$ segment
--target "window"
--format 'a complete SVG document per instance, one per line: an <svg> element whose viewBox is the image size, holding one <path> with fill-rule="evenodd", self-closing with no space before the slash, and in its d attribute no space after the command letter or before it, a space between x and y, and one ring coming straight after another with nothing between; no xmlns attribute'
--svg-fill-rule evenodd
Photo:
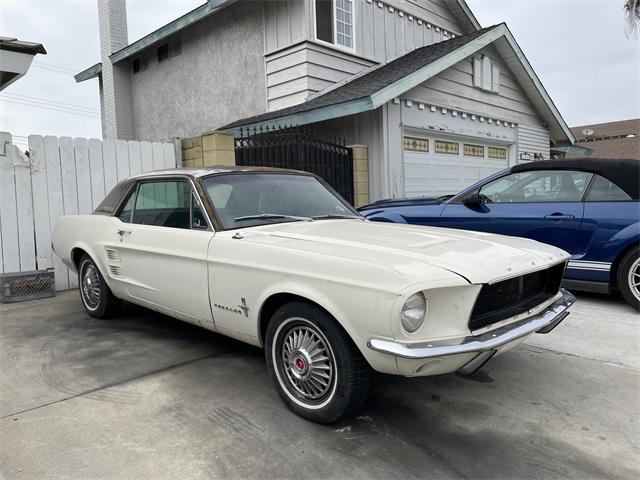
<svg viewBox="0 0 640 480"><path fill-rule="evenodd" d="M133 210L133 206L135 198L135 189L130 195L125 204L122 208L120 212L117 216L122 222L129 223L131 222L131 215Z"/></svg>
<svg viewBox="0 0 640 480"><path fill-rule="evenodd" d="M404 136L404 150L409 151L424 152L428 152L429 148L429 140L427 139L414 137Z"/></svg>
<svg viewBox="0 0 640 480"><path fill-rule="evenodd" d="M486 55L479 55L474 57L473 58L473 82L474 86L491 92L498 93L500 84L500 68Z"/></svg>
<svg viewBox="0 0 640 480"><path fill-rule="evenodd" d="M135 74L143 71L147 69L148 64L146 59L142 59L138 58L133 60L132 65L133 73Z"/></svg>
<svg viewBox="0 0 640 480"><path fill-rule="evenodd" d="M597 174L594 180L587 195L586 201L592 202L615 201L626 201L631 200L631 197L611 181Z"/></svg>
<svg viewBox="0 0 640 480"><path fill-rule="evenodd" d="M475 157L484 157L484 146L479 145L465 144L464 147L464 156Z"/></svg>
<svg viewBox="0 0 640 480"><path fill-rule="evenodd" d="M459 144L454 142L450 142L435 140L435 153L444 154L455 155L459 155Z"/></svg>
<svg viewBox="0 0 640 480"><path fill-rule="evenodd" d="M204 215L202 206L196 196L193 192L191 199L192 204L191 205L191 229L207 229L208 227L205 215Z"/></svg>
<svg viewBox="0 0 640 480"><path fill-rule="evenodd" d="M315 0L316 39L320 40L347 48L354 49L354 29L353 6L353 0Z"/></svg>
<svg viewBox="0 0 640 480"><path fill-rule="evenodd" d="M488 157L491 159L503 159L501 160L507 159L507 150L506 148L498 147L488 147Z"/></svg>
<svg viewBox="0 0 640 480"><path fill-rule="evenodd" d="M157 57L158 63L160 63L175 57L181 54L181 42L179 38L176 38L168 43L161 45L157 48Z"/></svg>
<svg viewBox="0 0 640 480"><path fill-rule="evenodd" d="M132 223L187 229L191 227L190 201L192 193L190 184L185 181L159 181L141 183L138 188L133 215Z"/></svg>
<svg viewBox="0 0 640 480"><path fill-rule="evenodd" d="M507 175L485 185L480 189L480 196L486 203L499 203L574 202L580 201L592 175L586 172L570 171L532 171Z"/></svg>
<svg viewBox="0 0 640 480"><path fill-rule="evenodd" d="M218 217L224 229L240 228L282 222L300 221L310 217L335 216L342 216L350 218L359 218L358 214L313 176L289 174L265 173L252 173L250 174L240 174L216 175L203 180L203 184Z"/></svg>

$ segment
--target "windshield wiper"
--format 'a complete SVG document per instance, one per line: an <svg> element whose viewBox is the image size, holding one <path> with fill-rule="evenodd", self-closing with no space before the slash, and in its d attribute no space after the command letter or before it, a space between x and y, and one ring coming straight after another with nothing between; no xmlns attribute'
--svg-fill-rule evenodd
<svg viewBox="0 0 640 480"><path fill-rule="evenodd" d="M314 220L335 219L361 219L363 218L358 216L352 215L330 214L324 214L326 215L313 216L312 219Z"/></svg>
<svg viewBox="0 0 640 480"><path fill-rule="evenodd" d="M310 217L295 216L282 214L262 213L264 214L250 215L238 217L233 220L236 222L240 222L244 221L257 220L284 219L288 219L300 221L313 221L314 219Z"/></svg>

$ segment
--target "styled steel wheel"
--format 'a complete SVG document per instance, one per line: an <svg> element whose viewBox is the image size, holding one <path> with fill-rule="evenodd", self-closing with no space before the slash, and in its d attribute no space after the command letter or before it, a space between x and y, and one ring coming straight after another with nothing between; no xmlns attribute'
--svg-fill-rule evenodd
<svg viewBox="0 0 640 480"><path fill-rule="evenodd" d="M636 299L636 300L640 301L640 258L637 258L631 265L627 277L627 281L632 294Z"/></svg>
<svg viewBox="0 0 640 480"><path fill-rule="evenodd" d="M118 310L120 306L120 300L114 296L97 266L93 260L86 254L82 256L78 265L78 280L81 299L86 311L90 316L98 318L107 318L113 316Z"/></svg>
<svg viewBox="0 0 640 480"><path fill-rule="evenodd" d="M308 408L320 408L328 402L335 391L336 381L336 374L335 359L329 343L321 332L310 321L297 317L289 319L281 324L275 334L275 341L272 349L273 361L277 368L276 373L280 382L290 395L293 401L300 403Z"/></svg>
<svg viewBox="0 0 640 480"><path fill-rule="evenodd" d="M621 294L628 303L640 311L640 247L636 247L627 252L621 260L617 270L617 284Z"/></svg>
<svg viewBox="0 0 640 480"><path fill-rule="evenodd" d="M93 310L97 309L100 303L101 290L100 285L100 280L97 269L93 263L89 262L85 262L83 266L83 270L81 273L81 282L80 286L82 298L85 306L88 310Z"/></svg>
<svg viewBox="0 0 640 480"><path fill-rule="evenodd" d="M368 394L370 382L370 367L350 337L337 321L321 308L314 304L303 301L292 301L281 306L270 319L265 336L265 353L268 370L277 391L284 403L295 413L316 423L329 423L354 414L362 405Z"/></svg>

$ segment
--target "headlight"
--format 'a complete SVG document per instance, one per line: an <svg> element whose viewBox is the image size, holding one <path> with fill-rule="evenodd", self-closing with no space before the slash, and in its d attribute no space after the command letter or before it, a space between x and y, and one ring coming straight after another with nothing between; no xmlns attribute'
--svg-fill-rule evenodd
<svg viewBox="0 0 640 480"><path fill-rule="evenodd" d="M403 306L400 314L403 327L407 332L412 333L418 330L422 325L424 321L426 313L426 298L422 292L419 292L409 297Z"/></svg>

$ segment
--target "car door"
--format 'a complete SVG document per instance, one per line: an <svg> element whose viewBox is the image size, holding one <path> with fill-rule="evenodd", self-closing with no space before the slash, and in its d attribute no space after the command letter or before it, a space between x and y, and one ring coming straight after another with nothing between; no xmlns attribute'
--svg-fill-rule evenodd
<svg viewBox="0 0 640 480"><path fill-rule="evenodd" d="M207 253L209 244L214 234L207 220L200 202L189 180L185 178L168 178L141 181L123 209L124 213L119 215L119 228L120 244L118 248L122 274L132 301L201 326L212 326L213 322L208 299ZM127 209L130 216L127 222Z"/></svg>
<svg viewBox="0 0 640 480"><path fill-rule="evenodd" d="M580 232L584 208L582 197L591 177L591 173L575 171L550 170L514 173L492 180L473 192L478 201L470 202L463 198L451 210L447 207L443 213L442 226L449 226L456 222L459 228L465 228L466 223L473 225L473 230L480 230L474 226L480 224L482 230L500 234L529 238L556 246L574 254L583 250L585 241ZM448 221L453 216L454 222Z"/></svg>
<svg viewBox="0 0 640 480"><path fill-rule="evenodd" d="M611 264L624 248L637 239L638 231L637 225L640 221L640 203L633 199L612 181L599 175L595 175L585 196L585 211L580 233L585 238L585 247L581 255L577 255L568 265L567 277L576 279L609 283Z"/></svg>

